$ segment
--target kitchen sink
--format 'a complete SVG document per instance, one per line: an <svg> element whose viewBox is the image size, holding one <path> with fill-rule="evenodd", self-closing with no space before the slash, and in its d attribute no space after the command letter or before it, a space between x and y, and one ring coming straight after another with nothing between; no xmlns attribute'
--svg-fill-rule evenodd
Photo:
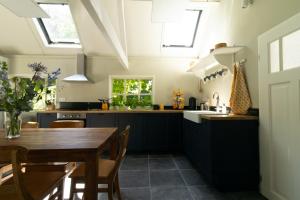
<svg viewBox="0 0 300 200"><path fill-rule="evenodd" d="M201 115L225 115L222 113L214 111L202 110L194 110L192 111L184 111L183 114L184 118L188 120L192 121L196 123L201 123Z"/></svg>

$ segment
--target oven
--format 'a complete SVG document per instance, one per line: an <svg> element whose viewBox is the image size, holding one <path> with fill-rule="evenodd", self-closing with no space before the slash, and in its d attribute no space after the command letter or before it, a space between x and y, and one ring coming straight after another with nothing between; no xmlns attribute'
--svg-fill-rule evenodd
<svg viewBox="0 0 300 200"><path fill-rule="evenodd" d="M71 113L65 112L58 112L57 115L57 120L79 120L84 121L84 127L86 127L86 113L82 113L70 112Z"/></svg>

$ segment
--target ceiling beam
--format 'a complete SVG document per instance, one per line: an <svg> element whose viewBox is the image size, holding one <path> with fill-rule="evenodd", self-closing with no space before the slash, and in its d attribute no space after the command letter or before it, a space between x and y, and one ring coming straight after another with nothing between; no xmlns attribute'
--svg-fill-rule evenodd
<svg viewBox="0 0 300 200"><path fill-rule="evenodd" d="M116 52L119 59L119 60L124 68L127 69L129 68L128 57L122 46L122 45L118 37L109 17L104 8L104 7L99 0L81 0L81 1L92 19L96 25L100 30L109 43L111 43L111 44L113 48Z"/></svg>
<svg viewBox="0 0 300 200"><path fill-rule="evenodd" d="M220 2L220 0L189 0L192 2ZM131 0L134 1L153 1L151 0Z"/></svg>
<svg viewBox="0 0 300 200"><path fill-rule="evenodd" d="M123 45L124 50L126 54L127 55L128 55L127 46L127 41L126 28L125 19L125 15L124 0L120 0L120 3L118 3L119 17L120 36L122 38L120 38Z"/></svg>

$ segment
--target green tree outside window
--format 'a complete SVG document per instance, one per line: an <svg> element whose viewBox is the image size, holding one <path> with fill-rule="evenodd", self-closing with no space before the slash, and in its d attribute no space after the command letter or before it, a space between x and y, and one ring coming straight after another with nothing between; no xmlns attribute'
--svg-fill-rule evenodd
<svg viewBox="0 0 300 200"><path fill-rule="evenodd" d="M153 80L151 79L119 79L115 78L117 79L112 79L112 105L115 106L128 106L131 108L135 108L139 106L143 107L152 105L153 98L152 94L153 84Z"/></svg>

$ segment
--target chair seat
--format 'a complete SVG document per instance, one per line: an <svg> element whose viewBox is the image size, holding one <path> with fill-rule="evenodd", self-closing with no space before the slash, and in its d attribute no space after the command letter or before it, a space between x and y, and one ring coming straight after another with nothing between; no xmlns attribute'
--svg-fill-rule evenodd
<svg viewBox="0 0 300 200"><path fill-rule="evenodd" d="M25 187L34 199L42 199L50 193L65 176L64 172L30 172L32 173L27 173L23 174L24 182ZM0 199L11 199L9 200L19 199L16 194L15 190L10 190L12 191L8 191L5 195L0 193ZM13 178L10 178L10 179L0 186L0 190L1 188L4 190L14 184L14 182Z"/></svg>
<svg viewBox="0 0 300 200"><path fill-rule="evenodd" d="M0 198L1 200L4 199L9 199L13 200L18 199L16 190L14 186L15 185L0 185Z"/></svg>
<svg viewBox="0 0 300 200"><path fill-rule="evenodd" d="M112 172L116 164L116 161L112 160L104 159L99 159L98 176L98 178L107 178ZM75 169L73 173L71 173L70 178L79 179L83 180L85 177L85 164L81 164L78 168Z"/></svg>

